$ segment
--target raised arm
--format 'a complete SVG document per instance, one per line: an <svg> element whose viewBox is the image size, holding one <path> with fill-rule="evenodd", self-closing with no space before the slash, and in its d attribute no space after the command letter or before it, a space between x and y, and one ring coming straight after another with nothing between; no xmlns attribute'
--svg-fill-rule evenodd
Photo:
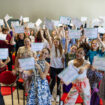
<svg viewBox="0 0 105 105"><path fill-rule="evenodd" d="M68 45L70 40L67 36L66 38L65 49L65 53L64 51L65 55L68 51Z"/></svg>
<svg viewBox="0 0 105 105"><path fill-rule="evenodd" d="M11 30L7 21L4 19L8 29L9 29L9 33Z"/></svg>
<svg viewBox="0 0 105 105"><path fill-rule="evenodd" d="M101 37L100 39L100 34L98 34L98 39L102 46L105 48L105 44L103 43Z"/></svg>
<svg viewBox="0 0 105 105"><path fill-rule="evenodd" d="M48 29L45 30L45 31L48 37L48 40L50 41L48 41L51 48L52 46L52 39Z"/></svg>

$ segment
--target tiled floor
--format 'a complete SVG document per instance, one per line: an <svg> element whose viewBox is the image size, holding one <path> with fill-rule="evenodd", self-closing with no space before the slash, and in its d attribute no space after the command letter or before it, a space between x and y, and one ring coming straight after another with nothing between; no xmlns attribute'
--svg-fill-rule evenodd
<svg viewBox="0 0 105 105"><path fill-rule="evenodd" d="M12 101L14 101L14 105L23 105L23 90L19 89L19 97L20 103L18 104L17 94L17 90L16 89L13 93L14 100ZM5 96L3 97L5 102L5 105L12 105L11 95L7 96ZM56 84L53 92L53 95L56 100ZM54 102L53 101L52 105L60 105L58 103ZM77 104L75 105L79 105L81 104ZM26 105L26 100L25 103ZM61 90L62 90L62 89L61 88Z"/></svg>
<svg viewBox="0 0 105 105"><path fill-rule="evenodd" d="M18 104L17 95L16 89L13 94L14 96L14 105L23 105L23 91L21 90L19 90L19 94L20 96L19 95L20 99L20 104ZM7 96L4 96L5 105L12 105L11 96L11 95ZM52 104L53 105L57 105L54 101ZM75 104L78 105L80 104Z"/></svg>

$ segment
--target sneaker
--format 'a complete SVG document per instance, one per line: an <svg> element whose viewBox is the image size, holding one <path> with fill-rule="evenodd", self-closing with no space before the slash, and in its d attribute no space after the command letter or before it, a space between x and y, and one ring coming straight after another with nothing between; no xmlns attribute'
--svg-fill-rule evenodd
<svg viewBox="0 0 105 105"><path fill-rule="evenodd" d="M51 102L54 102L55 101L53 97L52 95Z"/></svg>
<svg viewBox="0 0 105 105"><path fill-rule="evenodd" d="M59 95L57 95L56 100L56 102L59 102L59 97L60 99Z"/></svg>

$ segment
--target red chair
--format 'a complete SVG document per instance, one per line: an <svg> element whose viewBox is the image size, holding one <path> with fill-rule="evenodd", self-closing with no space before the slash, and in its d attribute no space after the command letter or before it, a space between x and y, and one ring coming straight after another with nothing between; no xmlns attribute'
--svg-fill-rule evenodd
<svg viewBox="0 0 105 105"><path fill-rule="evenodd" d="M14 85L17 81L18 79L18 77L16 75L14 76L11 71L5 71L1 73L0 74L0 83L4 84L7 88L11 88L11 95L12 101L12 105L14 105L13 100L13 90L14 86L15 86L15 90L17 88L17 92L18 102L19 105L19 99L18 88L16 87L19 87ZM3 86L0 86L0 88L2 90L1 88L3 88ZM7 93L9 96L10 92L9 91L9 94Z"/></svg>
<svg viewBox="0 0 105 105"><path fill-rule="evenodd" d="M48 81L49 84L51 79L51 78L49 74L46 76L46 78Z"/></svg>

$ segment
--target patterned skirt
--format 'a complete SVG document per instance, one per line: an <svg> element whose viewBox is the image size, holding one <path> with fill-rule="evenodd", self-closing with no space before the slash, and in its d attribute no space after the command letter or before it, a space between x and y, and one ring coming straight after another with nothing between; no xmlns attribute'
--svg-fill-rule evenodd
<svg viewBox="0 0 105 105"><path fill-rule="evenodd" d="M49 87L48 82L45 78L43 81L40 77L36 77L36 81L34 78L32 81L30 87L30 89L28 94L27 105L51 105L51 95Z"/></svg>

